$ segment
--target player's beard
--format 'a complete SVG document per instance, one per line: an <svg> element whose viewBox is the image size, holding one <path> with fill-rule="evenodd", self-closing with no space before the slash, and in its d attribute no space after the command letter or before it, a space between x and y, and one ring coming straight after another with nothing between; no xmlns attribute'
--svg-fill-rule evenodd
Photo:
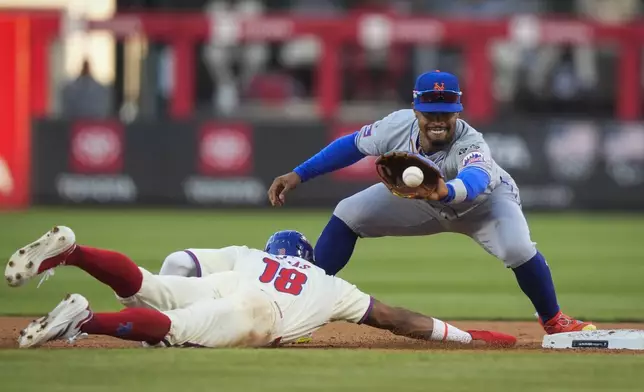
<svg viewBox="0 0 644 392"><path fill-rule="evenodd" d="M445 139L441 139L443 140L433 140L431 143L433 148L440 149L448 145L449 143L449 141Z"/></svg>
<svg viewBox="0 0 644 392"><path fill-rule="evenodd" d="M449 145L452 139L453 130L448 128L439 138L431 134L431 129L426 129L423 133L423 137L421 141L421 146L425 152L430 152L434 151L439 150Z"/></svg>

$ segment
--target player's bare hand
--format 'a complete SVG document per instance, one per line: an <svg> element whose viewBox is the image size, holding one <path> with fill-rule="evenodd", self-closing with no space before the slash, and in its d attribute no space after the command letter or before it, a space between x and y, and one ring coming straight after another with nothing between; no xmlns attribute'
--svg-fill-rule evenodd
<svg viewBox="0 0 644 392"><path fill-rule="evenodd" d="M429 200L437 201L442 199L445 197L447 197L449 192L447 186L445 182L442 178L439 178L437 182L436 190L429 195Z"/></svg>
<svg viewBox="0 0 644 392"><path fill-rule="evenodd" d="M294 172L291 172L284 175L275 178L273 182L268 191L268 196L272 206L282 206L285 202L285 196L287 192L294 188L301 183L301 179L298 174Z"/></svg>

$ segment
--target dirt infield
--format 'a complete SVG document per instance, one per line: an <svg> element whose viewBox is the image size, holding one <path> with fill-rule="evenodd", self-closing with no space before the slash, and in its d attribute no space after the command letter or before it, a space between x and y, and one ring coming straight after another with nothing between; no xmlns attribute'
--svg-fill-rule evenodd
<svg viewBox="0 0 644 392"><path fill-rule="evenodd" d="M295 348L319 348L323 349L342 348L367 349L412 350L427 350L464 349L464 347L447 346L441 343L420 341L413 339L398 337L388 332L365 326L360 326L347 323L332 323L322 328L315 333L311 344L300 344L288 346ZM455 321L451 324L463 329L480 329L495 330L506 333L512 334L518 338L519 342L516 347L504 350L522 351L527 350L542 350L540 346L543 336L543 331L537 322L467 321ZM95 336L81 339L73 347L65 342L55 342L49 343L44 347L55 347L106 348L113 349L135 347L141 347L138 343L127 342L108 337ZM16 340L20 330L32 320L27 318L13 317L0 317L0 349L17 348ZM619 324L597 323L598 329L644 329L644 323L623 323ZM482 346L468 347L467 349L491 350L491 348ZM610 353L639 353L644 354L644 352L616 351Z"/></svg>

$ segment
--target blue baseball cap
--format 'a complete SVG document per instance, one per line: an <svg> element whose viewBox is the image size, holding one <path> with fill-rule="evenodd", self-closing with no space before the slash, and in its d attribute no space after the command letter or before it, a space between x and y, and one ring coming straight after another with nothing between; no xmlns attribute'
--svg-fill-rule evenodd
<svg viewBox="0 0 644 392"><path fill-rule="evenodd" d="M437 70L435 71L427 72L420 75L416 80L413 92L413 97L414 107L416 111L434 113L438 112L451 113L464 111L461 101L462 92L460 90L458 79L455 75Z"/></svg>

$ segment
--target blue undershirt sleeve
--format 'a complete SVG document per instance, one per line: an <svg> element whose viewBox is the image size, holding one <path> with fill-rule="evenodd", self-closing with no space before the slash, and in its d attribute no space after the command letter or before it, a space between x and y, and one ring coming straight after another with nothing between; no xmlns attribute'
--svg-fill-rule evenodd
<svg viewBox="0 0 644 392"><path fill-rule="evenodd" d="M351 165L355 163L366 156L357 147L355 141L357 135L359 131L357 131L348 135L338 138L312 157L295 168L294 171L300 177L302 182L310 180L316 177Z"/></svg>
<svg viewBox="0 0 644 392"><path fill-rule="evenodd" d="M484 170L475 166L471 166L463 169L454 180L451 180L446 183L448 190L448 195L441 201L447 203L459 203L465 201L472 201L487 188L491 180L489 174Z"/></svg>

